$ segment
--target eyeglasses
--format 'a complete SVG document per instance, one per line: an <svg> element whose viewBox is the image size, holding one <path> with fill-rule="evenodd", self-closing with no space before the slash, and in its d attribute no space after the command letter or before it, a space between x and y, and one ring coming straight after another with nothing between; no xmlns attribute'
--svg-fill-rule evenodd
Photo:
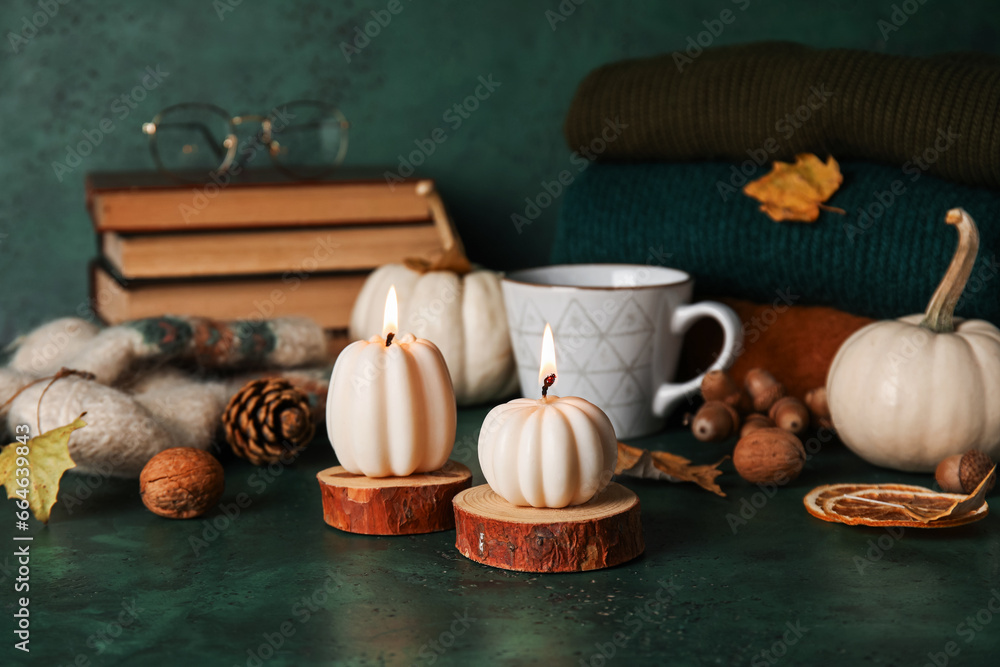
<svg viewBox="0 0 1000 667"><path fill-rule="evenodd" d="M238 175L256 156L260 148L266 150L274 166L285 174L297 179L316 179L331 173L342 163L347 152L349 122L339 109L327 103L309 100L299 100L277 106L267 115L232 115L215 105L198 103L183 103L168 107L142 126L142 132L149 137L151 153L157 166L161 171L181 180L196 182L209 180L213 175L229 174ZM237 137L237 127L258 122L260 128L250 141L241 144Z"/></svg>

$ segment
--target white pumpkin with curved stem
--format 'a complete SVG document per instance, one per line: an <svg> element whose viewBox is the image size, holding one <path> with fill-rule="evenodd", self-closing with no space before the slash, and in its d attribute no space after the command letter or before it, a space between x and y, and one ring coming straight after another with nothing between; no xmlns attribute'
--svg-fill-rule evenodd
<svg viewBox="0 0 1000 667"><path fill-rule="evenodd" d="M925 314L874 323L859 330L844 342L831 365L827 381L827 394L832 420L840 439L857 454L872 464L900 470L930 472L943 458L979 448L996 460L1000 457L1000 329L985 321L953 322L953 312L968 279L978 251L978 232L973 221L963 209L953 209L947 213L946 222L959 228L959 244L954 257Z"/></svg>
<svg viewBox="0 0 1000 667"><path fill-rule="evenodd" d="M453 447L456 428L456 406L450 378L441 353L433 343L405 333L395 336L389 345L384 337L374 336L368 340L354 342L341 352L333 369L327 403L327 424L328 434L341 466L352 473L374 477L401 476L438 470L447 462Z"/></svg>
<svg viewBox="0 0 1000 667"><path fill-rule="evenodd" d="M484 422L479 439L479 460L488 484L498 494L514 505L551 508L558 508L586 503L607 486L613 477L618 451L614 429L607 415L596 406L582 398L572 397L562 398L550 395L539 399L519 398L493 408Z"/></svg>
<svg viewBox="0 0 1000 667"><path fill-rule="evenodd" d="M517 375L508 330L499 274L484 269L464 273L442 270L416 271L402 265L391 264L380 267L368 278L355 303L352 313L349 333L352 338L367 338L381 331L381 309L389 286L395 285L399 298L400 328L435 343L440 349L450 371L457 400L460 405L479 404L511 395L517 389Z"/></svg>

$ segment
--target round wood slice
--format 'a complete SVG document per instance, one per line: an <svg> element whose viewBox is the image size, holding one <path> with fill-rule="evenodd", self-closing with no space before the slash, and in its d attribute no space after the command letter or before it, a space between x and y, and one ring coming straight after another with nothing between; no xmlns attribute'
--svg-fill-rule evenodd
<svg viewBox="0 0 1000 667"><path fill-rule="evenodd" d="M449 460L441 470L404 477L371 478L351 473L339 465L322 471L317 474L322 496L324 519L331 526L352 533L375 535L396 535L417 534L448 530L454 527L452 500L459 492L471 486L472 474L464 464Z"/></svg>
<svg viewBox="0 0 1000 667"><path fill-rule="evenodd" d="M644 549L639 500L634 492L616 483L612 483L587 504L558 509L545 509L514 506L496 493L486 484L459 493L454 500L457 550L473 561L500 568L530 572L564 572L594 570L614 566L636 558Z"/></svg>

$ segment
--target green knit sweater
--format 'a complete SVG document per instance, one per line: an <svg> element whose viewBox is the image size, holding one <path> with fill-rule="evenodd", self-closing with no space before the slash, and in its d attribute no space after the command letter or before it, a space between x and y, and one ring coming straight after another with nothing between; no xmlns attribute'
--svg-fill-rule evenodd
<svg viewBox="0 0 1000 667"><path fill-rule="evenodd" d="M552 259L556 263L605 262L655 263L690 271L700 294L739 297L769 304L788 292L796 297L794 303L830 305L852 313L879 318L890 318L923 311L949 263L958 242L954 228L944 222L946 210L958 206L965 208L979 225L981 240L979 257L956 313L961 316L986 319L1000 326L1000 191L948 183L930 175L865 163L843 163L844 184L828 203L847 210L846 216L824 211L816 223L775 223L759 210L759 203L738 191L741 178L734 163L707 162L686 164L591 164L564 193Z"/></svg>
<svg viewBox="0 0 1000 667"><path fill-rule="evenodd" d="M899 166L910 165L958 182L1000 187L1000 59L983 54L956 54L925 58L897 56L843 49L819 50L796 44L778 42L709 49L693 57L681 51L652 58L614 63L591 72L579 86L565 123L565 135L570 149L604 160L624 159L701 160L789 159L799 152L829 153L840 159L861 158Z"/></svg>

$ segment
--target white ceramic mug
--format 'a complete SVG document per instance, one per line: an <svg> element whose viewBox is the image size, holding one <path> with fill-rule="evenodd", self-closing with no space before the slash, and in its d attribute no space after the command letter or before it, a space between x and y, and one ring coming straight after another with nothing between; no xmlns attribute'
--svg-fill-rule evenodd
<svg viewBox="0 0 1000 667"><path fill-rule="evenodd" d="M654 266L619 264L581 264L551 266L512 272L501 282L522 394L527 397L540 396L539 370L542 339L546 322L552 326L556 347L557 381L551 392L561 396L581 396L602 408L608 414L619 438L632 438L649 434L662 428L667 414L678 402L699 390L703 374L684 383L673 383L684 332L700 317L712 317L721 324L724 334L723 350L709 370L727 368L742 339L741 322L733 310L717 302L689 303L694 283L690 275L680 270Z"/></svg>

